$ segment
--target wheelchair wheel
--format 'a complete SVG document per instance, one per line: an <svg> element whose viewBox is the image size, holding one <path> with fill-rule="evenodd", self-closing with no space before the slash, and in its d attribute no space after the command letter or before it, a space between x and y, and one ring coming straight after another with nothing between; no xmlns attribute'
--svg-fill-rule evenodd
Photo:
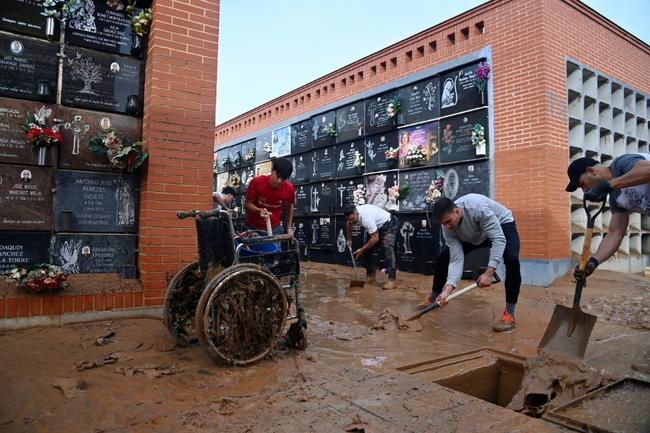
<svg viewBox="0 0 650 433"><path fill-rule="evenodd" d="M203 280L199 269L199 265L196 261L186 265L178 271L167 287L164 299L164 323L178 346L186 347L197 342L194 326L194 319L196 307L203 289Z"/></svg>
<svg viewBox="0 0 650 433"><path fill-rule="evenodd" d="M267 356L282 336L286 320L288 308L285 293L276 277L263 267L252 264L240 264L228 268L208 283L197 305L195 321L195 327L201 331L196 333L201 346L216 362L229 364L242 365L253 363Z"/></svg>

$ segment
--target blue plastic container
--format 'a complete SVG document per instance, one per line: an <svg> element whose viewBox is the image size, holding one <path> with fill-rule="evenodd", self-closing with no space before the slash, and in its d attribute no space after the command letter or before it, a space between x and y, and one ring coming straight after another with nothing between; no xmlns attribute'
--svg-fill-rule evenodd
<svg viewBox="0 0 650 433"><path fill-rule="evenodd" d="M275 253L279 251L279 246L275 243L267 243L263 244L256 244L252 245L242 246L240 250L240 254L242 257L253 256L260 254L267 253Z"/></svg>

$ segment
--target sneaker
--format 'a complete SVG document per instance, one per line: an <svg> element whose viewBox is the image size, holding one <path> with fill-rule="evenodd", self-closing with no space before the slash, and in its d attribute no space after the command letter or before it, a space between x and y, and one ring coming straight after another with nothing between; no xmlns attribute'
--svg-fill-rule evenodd
<svg viewBox="0 0 650 433"><path fill-rule="evenodd" d="M397 288L397 285L395 280L390 280L384 284L383 287L384 290L393 290Z"/></svg>
<svg viewBox="0 0 650 433"><path fill-rule="evenodd" d="M496 323L492 327L495 332L503 332L513 330L515 327L515 320L513 316L509 314L507 310L504 310L503 314L500 320Z"/></svg>

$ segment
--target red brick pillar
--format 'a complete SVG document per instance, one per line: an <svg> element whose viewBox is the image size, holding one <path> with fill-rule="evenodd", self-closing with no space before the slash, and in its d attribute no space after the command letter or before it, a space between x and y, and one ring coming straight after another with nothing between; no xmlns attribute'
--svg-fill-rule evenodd
<svg viewBox="0 0 650 433"><path fill-rule="evenodd" d="M149 156L148 169L142 180L139 220L139 257L138 266L144 290L144 306L161 305L168 278L177 270L181 263L192 260L196 254L196 244L193 220L179 221L175 215L178 210L205 209L211 205L212 169L215 119L219 0L153 0L153 21L148 43L144 97L143 137Z"/></svg>

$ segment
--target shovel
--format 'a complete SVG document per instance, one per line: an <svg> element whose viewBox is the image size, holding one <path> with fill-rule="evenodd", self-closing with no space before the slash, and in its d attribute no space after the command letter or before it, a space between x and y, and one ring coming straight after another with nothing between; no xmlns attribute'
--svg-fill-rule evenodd
<svg viewBox="0 0 650 433"><path fill-rule="evenodd" d="M538 351L543 350L547 352L563 353L583 358L588 344L589 338L597 319L595 315L583 312L580 307L580 302L582 290L586 284L586 278L577 279L572 308L561 305L556 305L550 321L538 347ZM593 230L595 219L604 210L605 200L599 210L592 216L589 210L585 199L583 199L583 206L588 218L583 247L579 266L579 270L584 272L589 258Z"/></svg>
<svg viewBox="0 0 650 433"><path fill-rule="evenodd" d="M364 287L365 285L365 280L353 279L352 279L349 286L350 288L357 287ZM348 248L352 262L354 270L354 276L358 278L357 268L355 259L351 247L348 246Z"/></svg>
<svg viewBox="0 0 650 433"><path fill-rule="evenodd" d="M419 318L423 315L441 306L435 302L421 309L406 319L406 321L411 321ZM478 286L478 282L475 282L470 285L456 292L451 294L447 299L449 301L470 291L474 289ZM495 273L494 276L493 284L497 283L501 281L500 277Z"/></svg>

